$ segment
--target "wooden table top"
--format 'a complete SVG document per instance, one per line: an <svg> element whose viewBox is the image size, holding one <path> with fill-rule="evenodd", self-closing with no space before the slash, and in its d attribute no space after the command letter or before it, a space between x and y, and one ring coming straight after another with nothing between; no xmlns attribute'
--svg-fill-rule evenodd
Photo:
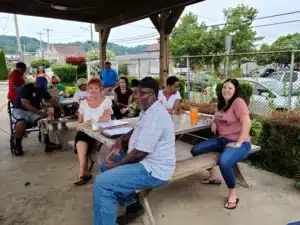
<svg viewBox="0 0 300 225"><path fill-rule="evenodd" d="M200 119L198 123L194 125L190 123L190 116L186 114L181 114L183 115L173 115L171 116L175 126L175 135L179 135L182 134L196 131L205 129L210 127L211 123L211 120L207 119ZM91 137L108 146L112 145L115 139L109 138L101 134L101 131L93 131L92 128L91 124L87 123L84 123L79 125L79 130L85 133ZM133 117L135 118L130 118L124 119L122 120L130 122L126 125L121 126L124 127L132 127L134 128L137 121L138 121L139 117Z"/></svg>

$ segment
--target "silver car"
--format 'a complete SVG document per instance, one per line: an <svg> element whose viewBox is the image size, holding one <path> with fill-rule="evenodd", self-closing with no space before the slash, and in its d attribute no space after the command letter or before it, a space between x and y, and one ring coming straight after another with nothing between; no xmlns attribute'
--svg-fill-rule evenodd
<svg viewBox="0 0 300 225"><path fill-rule="evenodd" d="M287 86L287 88L289 87L290 73L291 72L287 70L285 71L277 71L269 75L267 78L277 80L283 83ZM300 87L300 73L295 71L294 70L292 78L293 86L293 92L296 93L297 93Z"/></svg>

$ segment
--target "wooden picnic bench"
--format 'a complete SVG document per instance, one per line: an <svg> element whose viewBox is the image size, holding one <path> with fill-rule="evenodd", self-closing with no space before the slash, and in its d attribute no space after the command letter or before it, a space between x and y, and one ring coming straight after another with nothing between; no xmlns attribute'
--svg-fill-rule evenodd
<svg viewBox="0 0 300 225"><path fill-rule="evenodd" d="M176 162L176 168L172 179L167 183L171 183L175 181L198 173L202 171L216 167L219 155L219 153L208 153L206 154L181 160ZM141 204L144 206L146 213L143 217L143 221L144 225L149 225L147 224L156 225L155 220L153 216L151 208L149 204L148 197L150 193L153 189L149 190L139 190L135 192L138 196ZM246 180L238 163L234 167L236 178L238 183L243 186L248 188L251 187ZM189 151L193 146L187 143L180 141L176 141L176 148L181 150ZM251 154L261 149L261 146L253 145L252 143L250 155Z"/></svg>

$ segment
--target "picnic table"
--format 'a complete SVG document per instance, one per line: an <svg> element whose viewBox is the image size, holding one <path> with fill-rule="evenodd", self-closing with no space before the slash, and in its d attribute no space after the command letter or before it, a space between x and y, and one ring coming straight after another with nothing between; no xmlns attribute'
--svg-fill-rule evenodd
<svg viewBox="0 0 300 225"><path fill-rule="evenodd" d="M198 123L194 125L190 123L190 116L186 114L181 114L183 115L171 115L172 120L173 120L175 131L175 135L178 135L196 131L205 129L210 127L211 123L211 120L207 119L200 119ZM100 131L93 131L90 123L84 123L79 125L79 130L85 133L96 140L97 140L101 143L107 146L111 146L113 143L115 139L106 137L100 133L102 132ZM130 127L134 128L137 121L138 121L139 117L133 117L135 118L131 118L121 119L130 123L120 126L121 127ZM208 117L206 118L213 118L209 115L207 115Z"/></svg>

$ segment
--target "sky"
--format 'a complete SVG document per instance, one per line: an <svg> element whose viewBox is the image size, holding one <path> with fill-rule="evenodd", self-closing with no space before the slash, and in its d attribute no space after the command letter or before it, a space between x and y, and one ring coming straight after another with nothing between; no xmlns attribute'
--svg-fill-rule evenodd
<svg viewBox="0 0 300 225"><path fill-rule="evenodd" d="M224 1L220 0L206 0L206 1L186 7L183 13L192 12L198 15L199 22L203 21L209 25L218 24L224 22L223 13L223 8L234 7L240 4L250 5L258 10L258 17L266 16L296 11L300 11L300 4L295 4L297 0L228 0ZM18 18L20 36L26 36L39 38L38 32L43 32L42 39L47 42L47 37L45 29L51 29L50 36L50 43L65 43L77 41L83 41L90 40L90 24L70 21L35 17L19 15ZM134 46L140 44L149 44L157 42L158 34L154 27L149 19L145 19L133 23L112 29L110 34L109 41L118 44L128 46ZM292 23L266 27L256 28L258 35L265 37L263 42L271 43L279 36L291 33L300 32L300 22ZM0 13L0 34L9 35L15 35L15 28L13 14ZM255 21L253 25L260 25L293 20L300 20L300 13L290 15ZM94 40L99 41L98 33L93 33Z"/></svg>

